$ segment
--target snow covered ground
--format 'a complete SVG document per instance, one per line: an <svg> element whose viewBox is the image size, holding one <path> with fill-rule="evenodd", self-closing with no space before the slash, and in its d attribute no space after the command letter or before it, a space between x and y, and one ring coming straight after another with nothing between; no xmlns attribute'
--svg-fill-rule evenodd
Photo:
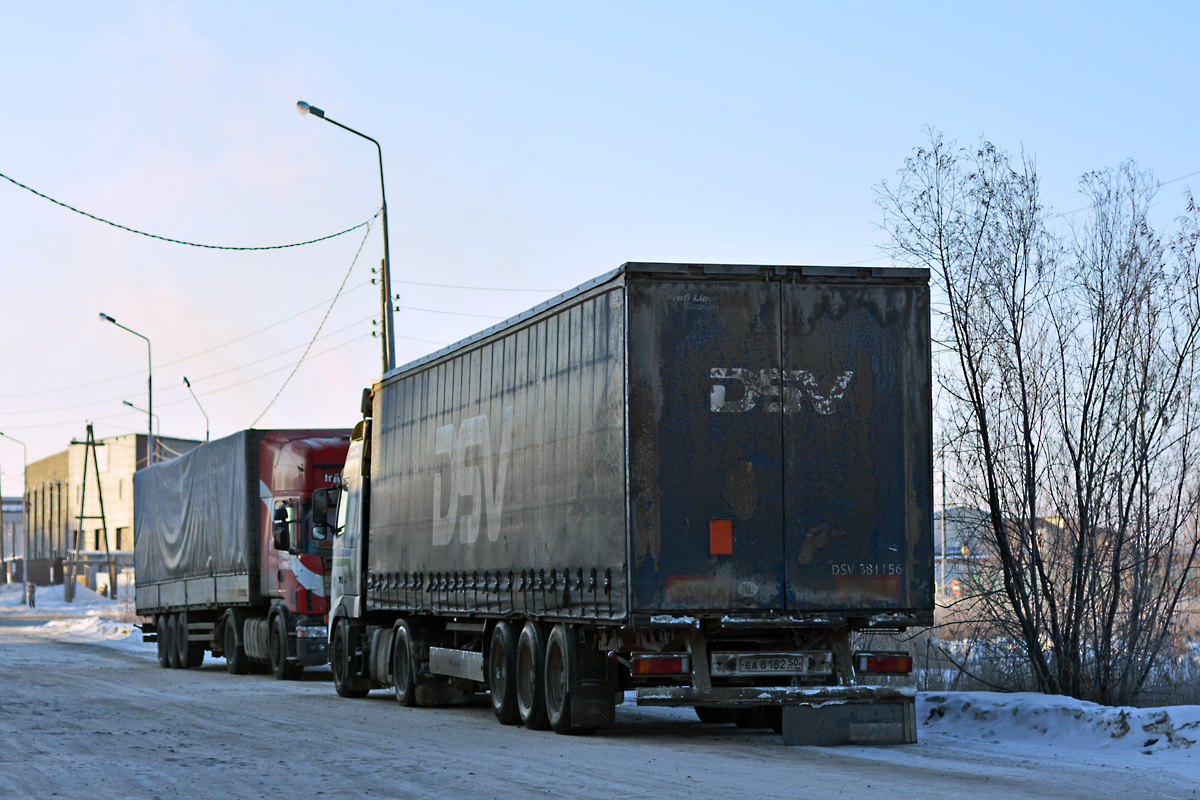
<svg viewBox="0 0 1200 800"><path fill-rule="evenodd" d="M988 751L1015 763L1030 763L1034 768L1087 766L1126 771L1167 771L1188 782L1194 780L1200 798L1200 705L1153 708L1110 708L1062 697L1028 693L1008 694L977 692L921 693L918 702L919 737L922 754L935 754L939 751ZM28 627L6 628L50 640L87 642L121 650L151 661L155 659L155 645L144 643L132 622L118 621L132 610L80 587L74 603L65 603L60 586L39 588L34 611L42 617ZM696 721L689 709L634 708L628 701L618 712L625 718L655 722ZM911 747L869 748L836 748L840 753L868 752L872 760L912 765L915 754ZM10 617L28 613L20 586L4 585L0 587L0 613ZM208 657L206 665L223 665L223 660Z"/></svg>

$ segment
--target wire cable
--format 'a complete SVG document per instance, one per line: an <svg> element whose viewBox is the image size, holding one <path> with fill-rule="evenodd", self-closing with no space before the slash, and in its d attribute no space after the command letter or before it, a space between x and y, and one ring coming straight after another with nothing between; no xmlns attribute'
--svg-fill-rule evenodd
<svg viewBox="0 0 1200 800"><path fill-rule="evenodd" d="M250 428L256 427L258 423L267 413L282 393L305 360L346 285L366 243L373 218L368 223L362 240L337 292L331 302L325 314L301 356L290 373L274 396L257 418L251 423ZM387 305L390 309L390 297Z"/></svg>
<svg viewBox="0 0 1200 800"><path fill-rule="evenodd" d="M438 288L475 291L497 291L559 294L565 290L557 289L522 288L502 287L492 287L438 284L434 283L425 283L412 281L394 280L391 283L405 285Z"/></svg>
<svg viewBox="0 0 1200 800"><path fill-rule="evenodd" d="M198 243L175 239L150 233L125 226L81 210L49 196L21 183L6 175L0 173L0 177L19 187L53 203L83 216L125 231L166 242L207 249L239 251L257 251L285 249L309 245L335 238L365 226L369 226L380 214L382 210L378 211L368 220L339 232L311 240L283 245L241 247L237 246L223 246Z"/></svg>

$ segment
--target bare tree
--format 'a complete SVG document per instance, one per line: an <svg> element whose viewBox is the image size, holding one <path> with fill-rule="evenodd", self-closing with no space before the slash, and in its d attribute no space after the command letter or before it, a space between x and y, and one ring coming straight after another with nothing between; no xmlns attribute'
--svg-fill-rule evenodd
<svg viewBox="0 0 1200 800"><path fill-rule="evenodd" d="M1196 558L1198 408L1194 380L1200 333L1195 224L1164 248L1146 217L1155 186L1134 164L1085 176L1081 187L1091 206L1087 222L1061 240L1051 236L1034 165L984 142L968 150L931 133L929 146L915 149L893 185L882 184L878 195L896 258L930 268L940 291L945 353L937 377L948 401L942 412L960 496L986 510L988 524L980 555L996 569L982 571L967 591L973 619L991 636L1019 643L1033 684L1042 691L1113 703L1134 700L1170 639L1186 578Z"/></svg>

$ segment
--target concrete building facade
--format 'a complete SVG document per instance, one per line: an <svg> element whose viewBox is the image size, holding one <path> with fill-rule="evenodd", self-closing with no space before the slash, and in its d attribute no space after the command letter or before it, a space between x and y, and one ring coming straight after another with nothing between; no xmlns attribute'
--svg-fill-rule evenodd
<svg viewBox="0 0 1200 800"><path fill-rule="evenodd" d="M107 589L113 573L130 573L133 565L133 472L147 464L147 435L128 434L97 440L94 455L84 442L73 441L67 450L28 465L24 520L29 527L29 575L39 585L62 582L75 563L75 576L94 590ZM198 440L155 437L156 462L172 458L201 444ZM24 553L23 546L4 556L8 579L20 579ZM107 568L109 561L115 564L114 571Z"/></svg>

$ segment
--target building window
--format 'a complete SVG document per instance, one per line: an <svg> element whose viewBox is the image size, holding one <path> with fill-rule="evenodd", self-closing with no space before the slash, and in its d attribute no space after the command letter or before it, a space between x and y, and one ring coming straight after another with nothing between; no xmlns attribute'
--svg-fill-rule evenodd
<svg viewBox="0 0 1200 800"><path fill-rule="evenodd" d="M118 527L116 530L116 550L125 550L132 549L132 542L128 535L128 527Z"/></svg>
<svg viewBox="0 0 1200 800"><path fill-rule="evenodd" d="M93 549L98 551L103 549L103 529L98 529L94 531L94 544Z"/></svg>
<svg viewBox="0 0 1200 800"><path fill-rule="evenodd" d="M119 479L118 484L118 499L123 499L123 479Z"/></svg>

